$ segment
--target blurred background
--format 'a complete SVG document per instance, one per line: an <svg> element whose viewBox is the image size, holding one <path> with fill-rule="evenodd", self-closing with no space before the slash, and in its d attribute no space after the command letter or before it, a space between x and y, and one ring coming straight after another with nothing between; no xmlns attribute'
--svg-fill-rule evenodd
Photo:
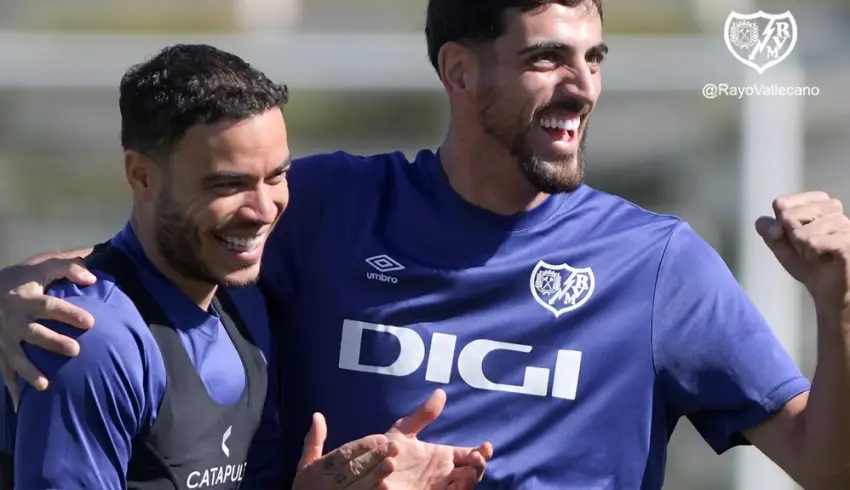
<svg viewBox="0 0 850 490"><path fill-rule="evenodd" d="M427 59L423 34L426 0L30 0L0 0L0 264L7 265L39 252L88 245L108 237L123 224L129 210L119 142L118 83L124 69L174 42L207 42L240 55L292 89L291 103L286 110L295 155L338 149L367 153L401 149L411 155L419 148L438 146L446 128L447 106ZM743 2L731 0L623 0L605 3L606 36L612 50L604 75L605 91L592 122L588 143L589 183L653 210L681 215L721 253L809 375L814 363L814 314L801 288L789 281L754 236L751 223L759 214L768 213L774 194L817 188L850 200L850 51L850 4L845 0ZM751 449L736 449L718 458L684 420L671 441L667 490L794 489ZM746 14L761 9L772 14L792 9L800 35L791 57L760 76L731 57L723 40L723 24L731 9ZM800 83L820 89L817 97L704 98L700 92L706 83Z"/></svg>

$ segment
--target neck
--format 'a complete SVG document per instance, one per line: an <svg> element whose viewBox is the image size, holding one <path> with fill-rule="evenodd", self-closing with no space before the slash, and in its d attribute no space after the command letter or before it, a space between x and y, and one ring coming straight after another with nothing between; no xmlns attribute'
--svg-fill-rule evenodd
<svg viewBox="0 0 850 490"><path fill-rule="evenodd" d="M131 220L131 225L140 243L144 253L157 270L164 276L173 283L204 311L209 309L217 289L216 285L186 277L177 272L159 252L156 242L153 226L149 221L143 224L134 214Z"/></svg>
<svg viewBox="0 0 850 490"><path fill-rule="evenodd" d="M451 129L439 150L440 161L451 187L466 201L479 207L500 215L510 215L532 209L544 202L548 195L540 192L527 181L516 158L491 137L485 136L477 138L467 137Z"/></svg>

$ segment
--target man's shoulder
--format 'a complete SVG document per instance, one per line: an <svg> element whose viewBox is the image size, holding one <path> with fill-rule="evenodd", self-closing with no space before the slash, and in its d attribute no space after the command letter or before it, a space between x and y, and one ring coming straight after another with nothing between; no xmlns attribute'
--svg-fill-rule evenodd
<svg viewBox="0 0 850 490"><path fill-rule="evenodd" d="M93 273L97 278L97 282L89 286L79 286L66 280L60 281L54 284L48 289L47 294L56 297L87 310L92 314L97 322L108 322L117 326L123 326L124 330L149 332L147 325L132 300L121 288L113 276L94 268Z"/></svg>
<svg viewBox="0 0 850 490"><path fill-rule="evenodd" d="M48 294L62 299L89 312L95 320L94 327L88 330L81 330L61 322L51 321L41 321L45 326L57 332L75 339L80 345L80 353L73 359L83 366L92 363L106 362L125 365L134 364L144 365L146 357L150 356L152 351L158 352L155 341L146 323L132 301L120 288L112 277L100 271L93 270L98 282L92 285L81 287L67 281L60 281L50 287ZM25 346L29 348L28 354L36 361L41 360L57 368L59 367L53 354L33 346Z"/></svg>
<svg viewBox="0 0 850 490"><path fill-rule="evenodd" d="M384 175L389 171L407 166L410 162L403 152L394 152L366 155L359 155L343 151L335 151L335 152L315 154L293 159L289 180L324 180L327 184L342 183L352 179L368 179L372 177Z"/></svg>
<svg viewBox="0 0 850 490"><path fill-rule="evenodd" d="M585 185L578 192L579 203L575 206L567 206L568 211L574 209L578 211L582 217L594 222L594 229L601 233L618 233L628 230L640 233L648 233L665 243L674 232L679 229L690 229L686 221L679 217L671 214L650 210L625 198Z"/></svg>
<svg viewBox="0 0 850 490"><path fill-rule="evenodd" d="M384 164L409 163L408 159L402 152L398 151L365 155L361 155L341 150L336 151L312 154L293 159L293 166L314 165L337 166L343 166L371 164L375 165Z"/></svg>

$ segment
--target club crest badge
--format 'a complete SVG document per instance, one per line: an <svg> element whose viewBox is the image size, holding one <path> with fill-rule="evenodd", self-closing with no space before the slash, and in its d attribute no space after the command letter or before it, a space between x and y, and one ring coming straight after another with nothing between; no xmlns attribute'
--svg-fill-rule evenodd
<svg viewBox="0 0 850 490"><path fill-rule="evenodd" d="M790 55L796 45L798 34L796 22L789 10L781 14L768 14L762 11L751 14L742 14L732 11L727 18L724 27L724 38L727 47L734 57L747 66L751 67L760 74L783 61Z"/></svg>
<svg viewBox="0 0 850 490"><path fill-rule="evenodd" d="M578 308L587 302L593 293L595 285L595 278L591 268L575 268L565 263L558 265L553 265L541 260L537 264L532 271L530 279L530 287L533 298L542 306L553 314L556 318L563 314Z"/></svg>

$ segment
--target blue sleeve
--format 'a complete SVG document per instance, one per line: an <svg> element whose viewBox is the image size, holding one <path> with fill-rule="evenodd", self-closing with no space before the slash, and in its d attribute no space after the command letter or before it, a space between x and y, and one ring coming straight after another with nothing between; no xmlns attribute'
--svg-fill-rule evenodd
<svg viewBox="0 0 850 490"><path fill-rule="evenodd" d="M165 387L164 364L155 343L146 326L137 325L134 316L137 312L124 313L100 300L84 297L72 297L64 299L91 312L98 326L88 331L82 331L63 324L45 322L49 328L77 339L81 348L78 357L68 358L25 344L27 356L51 380L49 389L41 393L27 386L22 389L15 454L16 488L24 490L97 488L102 490L125 489L126 472L134 437L151 426Z"/></svg>
<svg viewBox="0 0 850 490"><path fill-rule="evenodd" d="M653 305L652 333L656 370L667 407L669 421L686 415L704 438L716 452L720 453L734 446L749 444L739 432L760 424L795 396L809 389L809 384L742 289L720 256L687 225L681 223L671 234L659 268Z"/></svg>
<svg viewBox="0 0 850 490"><path fill-rule="evenodd" d="M268 242L264 253L261 277L264 290L274 298L274 307L279 307L281 303L290 300L294 294L300 271L297 264L306 262L304 255L312 250L318 228L317 224L323 217L328 199L333 192L333 184L345 178L339 174L347 166L349 155L341 152L330 154L321 154L300 158L293 161L287 176L290 193L290 200Z"/></svg>

